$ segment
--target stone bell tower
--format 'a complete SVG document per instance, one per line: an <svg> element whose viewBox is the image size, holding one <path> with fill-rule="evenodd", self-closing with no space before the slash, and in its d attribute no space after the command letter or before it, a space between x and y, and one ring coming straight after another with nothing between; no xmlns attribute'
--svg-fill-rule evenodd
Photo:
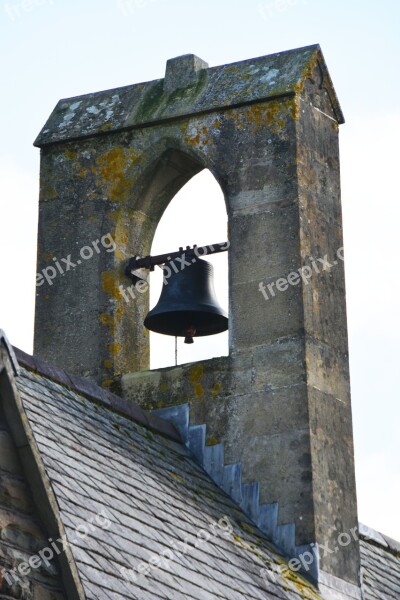
<svg viewBox="0 0 400 600"><path fill-rule="evenodd" d="M313 46L213 68L191 54L168 60L164 79L60 101L36 141L41 150L41 174L35 352L47 360L114 389L146 407L163 411L165 416L183 415L191 432L204 437L204 446L198 454L215 465L223 456L222 486L229 474L240 479L241 488L225 487L288 555L312 554L310 573L326 589L342 590L358 599L359 554L357 541L338 547L338 536L356 531L357 521L347 340L339 170L338 127L344 120L319 46ZM230 354L226 357L149 372L149 336L142 324L149 308L145 294L139 302L125 303L118 286L129 284L123 268L130 255L148 255L157 225L172 196L195 174L207 167L218 181L225 195L229 226Z"/></svg>

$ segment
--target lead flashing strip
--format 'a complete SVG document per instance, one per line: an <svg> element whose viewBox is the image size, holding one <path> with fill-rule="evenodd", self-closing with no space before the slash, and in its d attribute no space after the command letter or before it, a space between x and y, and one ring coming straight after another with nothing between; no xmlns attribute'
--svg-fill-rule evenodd
<svg viewBox="0 0 400 600"><path fill-rule="evenodd" d="M186 446L217 485L240 506L243 511L274 544L290 558L296 558L307 552L311 553L314 558L307 573L308 577L317 582L319 581L319 555L317 545L311 544L296 546L295 541L295 523L278 525L278 516L279 508L278 503L266 504L261 504L259 499L260 487L259 482L244 483L241 463L237 463L225 465L224 458L224 444L220 443L210 446L206 446L206 425L189 425L189 404L185 404L176 406L153 410L152 413L173 423L180 432Z"/></svg>

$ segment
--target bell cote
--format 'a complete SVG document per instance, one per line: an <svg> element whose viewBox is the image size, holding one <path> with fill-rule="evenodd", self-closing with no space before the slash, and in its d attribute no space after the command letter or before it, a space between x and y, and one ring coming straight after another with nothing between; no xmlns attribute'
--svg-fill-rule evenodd
<svg viewBox="0 0 400 600"><path fill-rule="evenodd" d="M35 143L41 150L35 351L40 357L121 393L149 409L188 406L191 426L205 427L205 444L223 444L225 464L239 464L245 483L259 482L251 489L270 516L271 537L285 544L286 551L296 554L298 548L334 545L338 535L357 527L350 398L339 173L338 130L344 119L321 51L316 45L213 68L192 54L168 60L165 78L59 101ZM125 269L128 257L149 255L158 222L173 196L195 175L205 168L211 171L224 193L228 218L229 262L229 356L149 373L149 335L143 323L149 309L145 293L139 303L126 304L118 288L127 283ZM318 554L313 575L320 581L340 581L349 586L358 587L358 550L353 543L336 554Z"/></svg>

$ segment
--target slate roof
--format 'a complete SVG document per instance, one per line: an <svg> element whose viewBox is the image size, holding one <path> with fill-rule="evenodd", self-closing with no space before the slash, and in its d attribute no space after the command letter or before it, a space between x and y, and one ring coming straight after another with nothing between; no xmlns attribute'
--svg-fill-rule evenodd
<svg viewBox="0 0 400 600"><path fill-rule="evenodd" d="M285 559L233 502L209 477L179 440L178 434L171 426L85 381L68 375L18 351L19 363L30 367L21 369L15 381L19 394L21 418L32 435L31 446L36 448L44 469L41 475L48 483L56 500L58 514L62 524L58 535L65 531L71 550L69 569L75 570L79 581L77 598L92 600L208 600L279 599L320 598L316 589L305 579L287 569ZM393 600L400 597L400 545L362 526L361 546L363 599Z"/></svg>
<svg viewBox="0 0 400 600"><path fill-rule="evenodd" d="M361 575L363 594L363 600L398 600L400 597L400 544L394 540L360 524L360 545L361 567Z"/></svg>
<svg viewBox="0 0 400 600"><path fill-rule="evenodd" d="M16 381L27 418L55 496L86 598L90 600L152 599L203 600L227 599L231 600L275 598L279 599L319 598L314 588L306 580L291 573L282 574L280 566L285 566L284 559L228 497L216 486L183 446L170 438L142 426L101 402L86 398L77 392L36 373L22 369ZM165 560L146 575L138 573L139 565L166 554L167 559L172 551L171 561ZM89 522L93 525L85 540L79 537ZM122 567L131 570L132 583L121 572ZM108 528L100 525L109 522Z"/></svg>

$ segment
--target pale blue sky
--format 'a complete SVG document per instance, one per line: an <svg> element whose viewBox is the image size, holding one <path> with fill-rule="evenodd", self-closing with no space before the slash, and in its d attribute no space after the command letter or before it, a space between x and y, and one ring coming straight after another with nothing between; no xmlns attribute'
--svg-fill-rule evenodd
<svg viewBox="0 0 400 600"><path fill-rule="evenodd" d="M340 131L349 332L360 520L400 540L398 509L400 498L399 473L399 339L400 335L398 258L399 196L397 179L399 156L400 113L399 109L400 5L397 0L369 1L263 0L259 2L167 0L76 1L50 0L0 0L1 85L0 209L2 232L0 243L0 323L13 343L30 352L32 335L39 153L31 144L57 102L61 98L163 77L167 58L193 52L213 66L320 42L347 121Z"/></svg>

